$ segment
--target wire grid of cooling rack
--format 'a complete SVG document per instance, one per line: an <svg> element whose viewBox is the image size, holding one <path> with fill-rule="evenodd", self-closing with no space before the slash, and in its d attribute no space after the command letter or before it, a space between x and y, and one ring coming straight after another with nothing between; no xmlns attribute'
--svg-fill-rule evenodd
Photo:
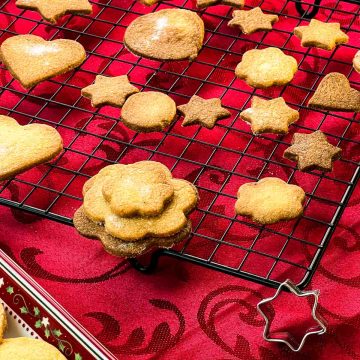
<svg viewBox="0 0 360 360"><path fill-rule="evenodd" d="M52 163L38 167L0 185L0 204L37 214L59 222L71 225L73 212L82 204L81 189L84 182L106 165L118 162L126 163L146 159L161 161L170 167L175 176L188 179L198 186L201 199L197 210L192 214L193 232L189 239L173 249L158 251L153 258L166 254L267 285L276 287L287 277L303 288L310 281L359 177L359 134L354 128L360 121L353 113L333 113L308 109L306 104L323 75L332 71L339 71L347 75L353 87L360 87L359 78L353 70L350 62L359 45L359 6L344 1L322 2L317 18L321 20L340 21L343 29L350 35L351 41L332 52L301 47L291 30L296 26L307 22L296 13L296 1L248 1L245 9L260 5L263 10L278 14L280 18L273 31L245 36L225 25L231 17L231 8L223 6L212 7L198 12L205 22L206 34L203 48L196 60L166 63L143 59L132 55L124 47L122 41L125 28L137 16L166 7L180 7L196 10L194 2L178 0L148 8L131 0L94 1L94 14L90 16L68 16L59 24L53 26L43 22L35 12L17 9L12 1L7 0L0 5L1 42L7 37L20 33L30 33L40 35L49 40L64 37L80 41L87 50L87 60L78 70L45 82L30 91L23 90L2 66L0 70L1 82L0 107L1 113L15 117L21 124L40 122L55 126L64 138L65 152ZM80 89L93 82L96 74L119 75L127 73L131 81L142 90L157 90L168 94L174 98L178 105L186 102L194 94L206 97L221 97L223 103L232 113L231 119L220 121L213 131L196 127L182 128L180 118L166 131L152 134L138 134L125 128L119 120L120 110L111 108L92 109L87 99L80 97ZM268 226L258 225L245 218L233 215L237 188L245 182L256 181L266 176L279 176L288 182L301 185L307 193L304 215L296 220ZM235 78L234 69L247 49L277 46L298 60L299 69L293 81L286 86L267 90L255 90ZM324 174L320 172L300 173L293 163L282 158L283 151L289 145L293 132L310 132L321 129L332 143L343 148L343 158L335 163L333 172ZM239 113L248 106L254 94L267 98L283 96L289 105L300 111L300 120L292 126L289 134L284 136L265 135L257 137L252 135L248 125L239 118ZM311 11L312 3L302 2L303 9Z"/></svg>

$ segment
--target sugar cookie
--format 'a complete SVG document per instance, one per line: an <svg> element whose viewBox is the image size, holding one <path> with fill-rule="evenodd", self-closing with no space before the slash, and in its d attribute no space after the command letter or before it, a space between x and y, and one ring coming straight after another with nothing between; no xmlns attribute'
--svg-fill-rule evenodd
<svg viewBox="0 0 360 360"><path fill-rule="evenodd" d="M264 14L260 7L256 7L248 11L240 10L234 10L232 15L233 19L228 22L228 26L233 27L239 27L244 34L251 34L257 31L267 31L271 30L274 23L278 21L278 16L271 14Z"/></svg>
<svg viewBox="0 0 360 360"><path fill-rule="evenodd" d="M348 42L349 38L340 28L340 23L327 23L314 19L313 18L308 26L300 26L294 28L294 33L297 37L301 39L301 45L305 47L317 47L326 50L333 50L336 45L343 44Z"/></svg>
<svg viewBox="0 0 360 360"><path fill-rule="evenodd" d="M0 346L0 360L56 360L66 360L65 356L54 346L44 341L35 339L22 337L17 338L5 339Z"/></svg>
<svg viewBox="0 0 360 360"><path fill-rule="evenodd" d="M240 63L236 67L235 72L236 76L246 81L251 86L257 88L266 88L275 85L284 85L290 82L297 70L297 60L291 56L286 55L278 48L269 47L264 49L255 49L245 52Z"/></svg>
<svg viewBox="0 0 360 360"><path fill-rule="evenodd" d="M333 161L341 157L341 149L330 144L327 140L326 136L320 131L316 131L309 134L299 133L295 133L292 140L292 145L284 151L284 157L297 162L299 170L304 171L316 170L325 171L331 171Z"/></svg>
<svg viewBox="0 0 360 360"><path fill-rule="evenodd" d="M63 150L62 139L59 133L53 128L49 126L41 124L32 124L21 126L12 118L4 116L0 116L0 180L8 179L37 165L49 161L58 155Z"/></svg>
<svg viewBox="0 0 360 360"><path fill-rule="evenodd" d="M106 105L110 105L116 107L121 107L129 96L138 92L140 92L138 88L130 84L127 75L118 76L114 77L109 77L98 75L96 77L95 83L86 87L81 90L81 93L83 96L91 99L91 103L93 107L100 107Z"/></svg>
<svg viewBox="0 0 360 360"><path fill-rule="evenodd" d="M184 116L183 126L195 125L196 124L200 125L209 129L213 128L218 120L226 118L232 114L226 109L221 106L221 100L217 98L209 99L204 99L198 96L194 95L187 104L182 105L177 107L177 108Z"/></svg>
<svg viewBox="0 0 360 360"><path fill-rule="evenodd" d="M81 234L85 236L100 239L108 252L119 256L134 257L155 246L160 247L169 247L185 238L190 232L192 226L187 216L197 204L198 196L196 188L190 183L184 180L173 179L169 170L162 164L150 161L144 161L128 165L111 165L104 168L99 173L85 183L83 190L84 198L84 203L74 215L74 225Z"/></svg>
<svg viewBox="0 0 360 360"><path fill-rule="evenodd" d="M137 17L127 28L124 37L124 42L127 48L136 55L159 60L168 60L195 59L202 46L204 35L204 24L201 18L194 12L183 9L165 9Z"/></svg>
<svg viewBox="0 0 360 360"><path fill-rule="evenodd" d="M167 95L159 92L149 91L147 92L141 92L131 96L128 98L122 108L121 117L122 122L129 128L135 131L142 132L160 131L167 127L172 123L176 116L176 103Z"/></svg>
<svg viewBox="0 0 360 360"><path fill-rule="evenodd" d="M58 19L67 14L92 14L92 6L88 0L23 0L16 0L15 5L20 8L34 10L38 11L44 19L52 23L56 23Z"/></svg>
<svg viewBox="0 0 360 360"><path fill-rule="evenodd" d="M351 87L349 81L346 76L340 73L333 72L326 75L322 80L308 103L310 107L326 110L351 111L360 112L360 91L357 90Z"/></svg>
<svg viewBox="0 0 360 360"><path fill-rule="evenodd" d="M240 117L245 121L251 123L251 128L254 134L268 133L287 134L289 125L295 122L299 119L299 112L291 108L286 104L284 99L281 97L269 100L262 99L255 96L252 99L251 107L241 112Z"/></svg>
<svg viewBox="0 0 360 360"><path fill-rule="evenodd" d="M255 221L262 224L270 224L285 220L293 219L299 217L303 211L303 204L305 200L305 192L298 186L288 184L279 178L271 177L261 179L257 182L247 183L241 186L238 191L235 208L237 215L249 216Z"/></svg>
<svg viewBox="0 0 360 360"><path fill-rule="evenodd" d="M32 35L18 35L9 38L4 41L0 48L0 56L2 61L15 79L19 80L23 87L30 88L45 80L67 72L82 64L86 58L85 50L81 44L72 40L60 39L51 41L47 41L38 36Z"/></svg>

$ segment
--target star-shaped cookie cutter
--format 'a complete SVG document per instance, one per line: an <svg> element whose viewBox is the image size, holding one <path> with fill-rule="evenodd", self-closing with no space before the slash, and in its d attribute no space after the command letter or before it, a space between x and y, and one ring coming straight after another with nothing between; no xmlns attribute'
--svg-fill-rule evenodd
<svg viewBox="0 0 360 360"><path fill-rule="evenodd" d="M259 312L265 320L265 325L263 333L263 337L265 341L272 342L277 342L286 344L291 350L295 352L299 352L303 347L307 337L314 334L319 335L325 334L327 330L326 327L325 322L316 312L320 290L305 291L301 291L291 280L287 280L281 283L274 296L269 298L264 299L258 303L257 308ZM265 312L261 308L261 306L274 300L281 292L283 288L287 289L293 294L298 297L314 296L314 301L311 314L313 318L317 323L318 325L310 328L306 331L300 342L295 339L289 332L277 332L270 334L270 321L268 317ZM277 335L284 336L283 338L279 338L275 337Z"/></svg>

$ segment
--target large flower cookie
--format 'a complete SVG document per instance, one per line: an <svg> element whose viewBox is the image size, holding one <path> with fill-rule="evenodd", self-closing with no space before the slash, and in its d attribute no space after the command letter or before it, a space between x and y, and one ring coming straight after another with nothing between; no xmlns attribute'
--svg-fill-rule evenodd
<svg viewBox="0 0 360 360"><path fill-rule="evenodd" d="M169 170L162 164L150 161L143 161L128 165L112 165L103 169L86 183L83 188L84 204L76 213L74 217L74 223L79 232L85 236L99 238L103 243L108 252L127 257L132 257L140 254L154 246L169 247L186 237L190 233L191 225L187 215L195 208L198 198L196 187L184 180L173 179Z"/></svg>
<svg viewBox="0 0 360 360"><path fill-rule="evenodd" d="M290 82L297 70L297 60L291 56L284 54L280 49L272 47L263 49L253 49L244 53L242 60L237 66L235 70L236 76L246 81L251 86L257 88L266 88L275 85L284 85Z"/></svg>
<svg viewBox="0 0 360 360"><path fill-rule="evenodd" d="M284 220L288 220L296 218L302 214L303 210L303 204L305 200L305 192L298 186L289 184L278 178L272 177L268 177L257 182L249 183L240 186L237 195L238 199L236 203L235 208L237 214L250 217L255 221L262 224L272 224Z"/></svg>

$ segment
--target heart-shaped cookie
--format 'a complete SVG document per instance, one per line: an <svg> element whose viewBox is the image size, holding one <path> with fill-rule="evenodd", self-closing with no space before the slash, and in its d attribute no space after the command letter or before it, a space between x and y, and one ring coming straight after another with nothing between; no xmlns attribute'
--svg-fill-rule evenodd
<svg viewBox="0 0 360 360"><path fill-rule="evenodd" d="M83 63L86 57L86 52L81 44L73 40L61 39L51 41L47 41L38 36L32 35L18 35L9 38L4 41L0 48L0 56L2 61L13 76L15 78L20 81L23 87L30 88L45 80L67 72L75 68Z"/></svg>
<svg viewBox="0 0 360 360"><path fill-rule="evenodd" d="M320 83L313 96L309 101L309 105L310 107L328 110L349 111L360 112L360 91L353 88L351 88L349 81L346 76L340 73L333 72L326 75Z"/></svg>
<svg viewBox="0 0 360 360"><path fill-rule="evenodd" d="M63 147L62 143L62 139L59 133L53 128L49 126L41 124L31 124L23 126L19 125L15 119L5 116L0 116L0 180L4 180L9 178L39 164L44 163L54 158L61 152Z"/></svg>

